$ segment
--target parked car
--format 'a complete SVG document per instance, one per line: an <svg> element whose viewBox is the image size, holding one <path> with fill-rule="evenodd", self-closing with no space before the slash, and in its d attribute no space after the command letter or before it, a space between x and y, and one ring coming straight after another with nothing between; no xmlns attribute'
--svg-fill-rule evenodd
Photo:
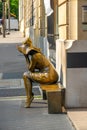
<svg viewBox="0 0 87 130"><path fill-rule="evenodd" d="M14 31L18 30L18 20L14 18L10 18L10 30L16 30ZM6 20L6 29L8 29L8 22L9 22L7 18Z"/></svg>

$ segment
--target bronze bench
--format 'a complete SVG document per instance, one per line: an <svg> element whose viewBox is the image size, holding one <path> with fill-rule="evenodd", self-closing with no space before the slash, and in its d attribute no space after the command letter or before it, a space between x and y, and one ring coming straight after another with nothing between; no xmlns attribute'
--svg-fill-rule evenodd
<svg viewBox="0 0 87 130"><path fill-rule="evenodd" d="M42 91L44 101L45 100L47 100L48 104L48 112L49 114L62 113L66 113L65 106L65 89L62 85L58 83L59 84L53 84L49 85L45 84L40 84L40 87Z"/></svg>

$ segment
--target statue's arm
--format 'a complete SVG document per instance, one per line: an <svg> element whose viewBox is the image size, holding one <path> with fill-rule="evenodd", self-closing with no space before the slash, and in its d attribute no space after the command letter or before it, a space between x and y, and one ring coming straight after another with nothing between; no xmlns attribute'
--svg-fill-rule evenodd
<svg viewBox="0 0 87 130"><path fill-rule="evenodd" d="M28 55L24 55L26 60L27 67L29 71L34 72L35 71L36 59L32 56L30 60Z"/></svg>
<svg viewBox="0 0 87 130"><path fill-rule="evenodd" d="M29 69L30 64L30 60L28 56L29 55L24 55L26 60L27 68Z"/></svg>
<svg viewBox="0 0 87 130"><path fill-rule="evenodd" d="M36 62L37 62L36 58L32 56L29 67L29 70L32 72L36 71L35 70Z"/></svg>

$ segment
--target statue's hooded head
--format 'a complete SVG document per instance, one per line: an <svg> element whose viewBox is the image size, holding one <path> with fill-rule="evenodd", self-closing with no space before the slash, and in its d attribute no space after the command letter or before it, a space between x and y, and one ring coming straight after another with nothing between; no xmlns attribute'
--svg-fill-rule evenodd
<svg viewBox="0 0 87 130"><path fill-rule="evenodd" d="M31 47L33 46L32 43L31 39L29 38L27 38L23 43L23 44L28 46Z"/></svg>
<svg viewBox="0 0 87 130"><path fill-rule="evenodd" d="M19 51L25 55L30 55L28 54L33 55L35 53L41 53L41 52L40 48L34 47L32 44L32 42L30 38L27 38L23 43L23 44L17 47Z"/></svg>

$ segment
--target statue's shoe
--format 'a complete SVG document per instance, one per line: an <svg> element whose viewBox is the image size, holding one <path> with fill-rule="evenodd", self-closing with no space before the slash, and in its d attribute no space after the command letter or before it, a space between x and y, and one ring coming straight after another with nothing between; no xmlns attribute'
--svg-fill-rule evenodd
<svg viewBox="0 0 87 130"><path fill-rule="evenodd" d="M32 97L28 99L25 103L25 107L24 105L25 108L29 108L34 98L34 96L32 96Z"/></svg>

